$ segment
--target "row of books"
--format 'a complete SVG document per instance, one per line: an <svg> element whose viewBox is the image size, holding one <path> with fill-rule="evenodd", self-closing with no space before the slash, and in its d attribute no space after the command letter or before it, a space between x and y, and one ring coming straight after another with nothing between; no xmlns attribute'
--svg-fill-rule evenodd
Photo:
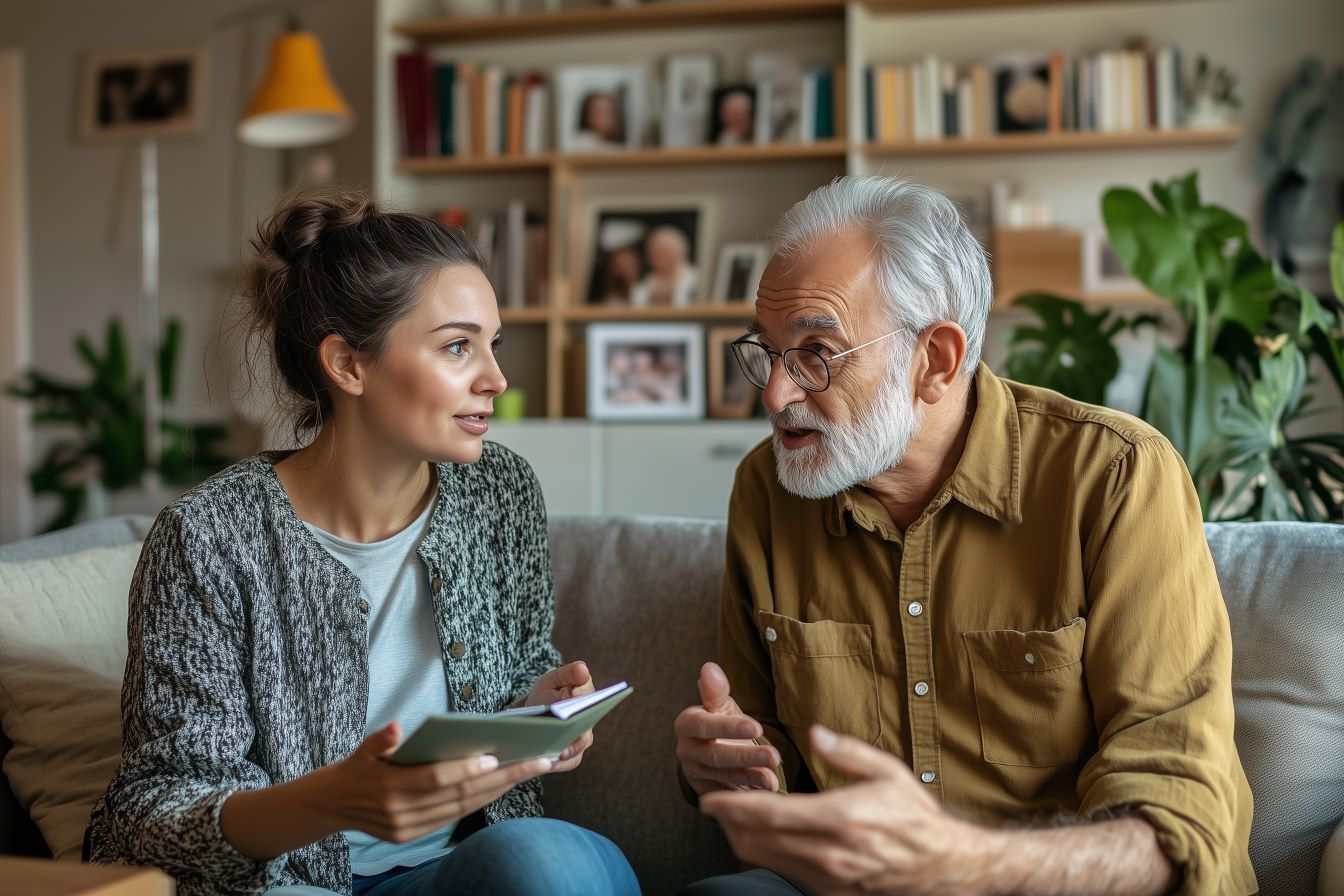
<svg viewBox="0 0 1344 896"><path fill-rule="evenodd" d="M476 242L485 260L487 273L500 305L512 309L544 306L547 302L549 275L549 237L546 217L542 212L527 209L523 200L513 200L500 212L479 214L473 221L464 208L452 207L439 211L436 216L444 224L471 233L474 227Z"/></svg>
<svg viewBox="0 0 1344 896"><path fill-rule="evenodd" d="M433 156L476 157L542 154L550 149L550 93L546 77L538 71L510 74L497 65L437 61L429 54L420 50L398 54L395 68L399 150L402 158Z"/></svg>
<svg viewBox="0 0 1344 896"><path fill-rule="evenodd" d="M1163 47L1153 52L1134 50L1104 51L1073 57L1058 53L1039 56L1004 57L994 62L959 67L931 54L914 63L873 65L865 71L865 109L868 140L888 143L955 138L979 138L1014 132L1115 132L1177 128L1183 124L1181 59L1178 48Z"/></svg>

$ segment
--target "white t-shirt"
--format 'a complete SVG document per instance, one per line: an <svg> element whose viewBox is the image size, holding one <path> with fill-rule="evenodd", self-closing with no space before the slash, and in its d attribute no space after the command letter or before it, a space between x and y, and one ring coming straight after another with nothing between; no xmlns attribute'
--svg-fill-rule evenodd
<svg viewBox="0 0 1344 896"><path fill-rule="evenodd" d="M400 532L379 542L362 543L345 540L310 524L304 523L328 552L360 579L362 596L368 601L369 695L366 717L366 736L398 719L405 738L415 731L429 714L448 710L448 693L442 653L435 624L427 569L416 552L428 529L435 503L432 499L418 518ZM353 873L370 877L397 866L415 866L447 853L454 824L403 844L388 843L360 831L343 832L349 844Z"/></svg>

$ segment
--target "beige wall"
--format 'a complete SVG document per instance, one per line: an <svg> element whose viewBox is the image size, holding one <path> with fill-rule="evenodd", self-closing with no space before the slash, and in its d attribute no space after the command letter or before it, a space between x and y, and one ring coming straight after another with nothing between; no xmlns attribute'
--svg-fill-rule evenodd
<svg viewBox="0 0 1344 896"><path fill-rule="evenodd" d="M254 0L116 0L46 0L40 3L7 2L0 2L0 46L20 49L26 59L26 134L31 286L31 355L43 369L62 376L83 372L70 343L78 330L100 334L108 316L118 315L136 334L140 277L138 154L134 145L82 143L73 138L82 53L90 51L202 45L208 49L208 121L202 134L159 143L162 314L180 318L186 328L175 413L186 420L226 417L232 358L206 360L235 280L246 227L274 203L280 192L280 153L242 146L234 137L235 122L261 77L270 40L283 26L279 15L220 28L219 18L258 5ZM324 0L299 5L303 25L322 39L332 75L356 113L355 133L333 147L338 178L368 186L372 172L372 0ZM0 486L0 498L8 508L15 484L8 479Z"/></svg>
<svg viewBox="0 0 1344 896"><path fill-rule="evenodd" d="M23 59L17 51L0 50L0 383L10 382L28 362L29 348L26 229L23 225L26 208L23 172ZM28 464L26 410L20 403L0 401L0 543L18 538L29 530L29 503L23 472Z"/></svg>

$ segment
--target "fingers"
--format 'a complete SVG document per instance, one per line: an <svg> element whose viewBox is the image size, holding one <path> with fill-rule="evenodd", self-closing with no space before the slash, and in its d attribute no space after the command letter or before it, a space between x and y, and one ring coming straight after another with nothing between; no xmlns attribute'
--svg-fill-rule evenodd
<svg viewBox="0 0 1344 896"><path fill-rule="evenodd" d="M365 737L356 751L356 755L363 755L375 758L384 758L394 752L401 740L401 728L399 722L393 721L382 728Z"/></svg>
<svg viewBox="0 0 1344 896"><path fill-rule="evenodd" d="M913 780L912 775L908 767L896 757L855 738L839 734L819 725L813 725L809 732L813 745L821 756L837 769L845 773L854 781L870 780L881 777L902 777Z"/></svg>
<svg viewBox="0 0 1344 896"><path fill-rule="evenodd" d="M780 763L779 753L774 747L743 740L717 740L698 745L693 741L678 747L678 757L684 761L696 762L711 768L722 769L760 767L772 772Z"/></svg>
<svg viewBox="0 0 1344 896"><path fill-rule="evenodd" d="M675 727L678 736L706 740L722 738L733 739L753 739L762 736L763 730L758 722L738 712L731 715L712 712L703 707L693 706L683 710L676 720Z"/></svg>
<svg viewBox="0 0 1344 896"><path fill-rule="evenodd" d="M683 762L683 771L687 781L698 794L702 794L718 790L759 790L773 793L778 791L779 785L778 778L772 770L762 767L716 768L693 761Z"/></svg>
<svg viewBox="0 0 1344 896"><path fill-rule="evenodd" d="M594 740L591 728L577 739L562 752L558 760L560 762L564 762L580 755L590 747Z"/></svg>
<svg viewBox="0 0 1344 896"><path fill-rule="evenodd" d="M720 667L714 662L707 662L702 667L698 683L702 705L708 712L715 713L728 711L730 699L730 686L726 675Z"/></svg>

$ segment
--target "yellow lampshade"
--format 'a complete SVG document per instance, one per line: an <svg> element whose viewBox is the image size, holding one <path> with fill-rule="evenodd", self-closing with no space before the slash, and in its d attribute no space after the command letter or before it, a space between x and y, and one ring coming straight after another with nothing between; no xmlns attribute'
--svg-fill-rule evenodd
<svg viewBox="0 0 1344 896"><path fill-rule="evenodd" d="M348 134L353 125L353 116L349 107L329 77L319 41L310 33L293 30L278 37L272 44L269 68L237 130L238 138L251 145L276 148L295 148L328 142Z"/></svg>

